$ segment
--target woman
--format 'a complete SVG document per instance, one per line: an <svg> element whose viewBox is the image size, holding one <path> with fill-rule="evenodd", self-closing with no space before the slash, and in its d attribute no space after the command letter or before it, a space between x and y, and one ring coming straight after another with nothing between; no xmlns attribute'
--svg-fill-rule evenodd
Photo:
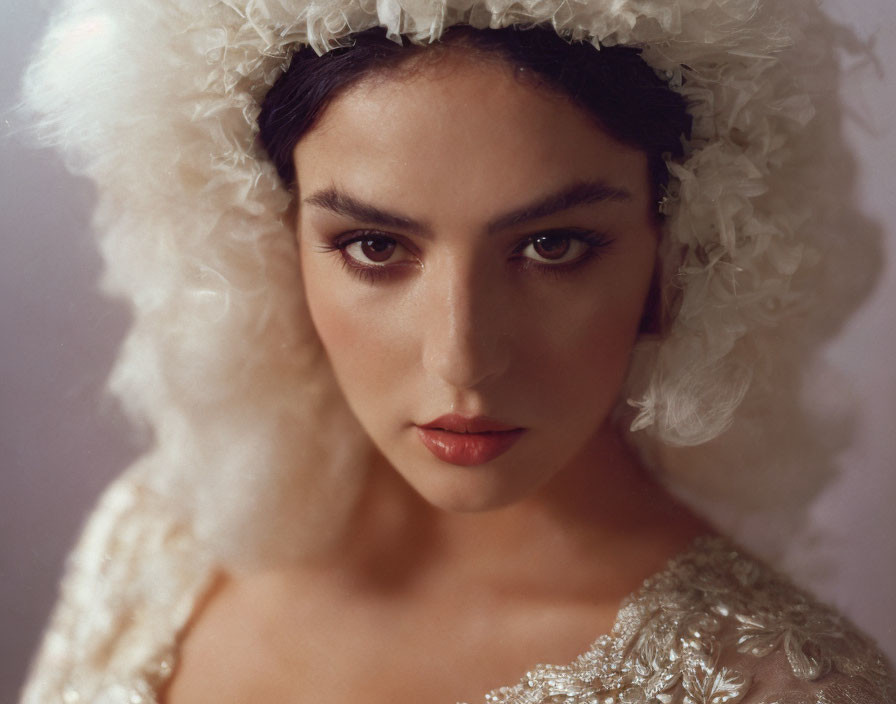
<svg viewBox="0 0 896 704"><path fill-rule="evenodd" d="M789 309L788 277L799 265L811 140L800 138L813 114L794 57L774 58L789 42L790 15L739 6L662 8L422 6L191 6L185 3L102 15L80 7L49 36L42 64L36 64L30 100L98 182L109 286L133 300L136 321L112 385L156 431L157 447L106 493L80 544L24 701L314 701L477 700L504 701L883 702L892 697L892 681L881 655L845 622L712 532L665 494L619 437L619 429L645 430L669 445L700 443L725 430L750 381L748 335ZM125 46L93 105L70 83ZM556 35L640 46L647 64L631 49L567 43ZM556 28L479 32L466 28L548 22ZM111 100L127 119L97 122ZM400 48L390 42L402 35L435 46Z"/></svg>

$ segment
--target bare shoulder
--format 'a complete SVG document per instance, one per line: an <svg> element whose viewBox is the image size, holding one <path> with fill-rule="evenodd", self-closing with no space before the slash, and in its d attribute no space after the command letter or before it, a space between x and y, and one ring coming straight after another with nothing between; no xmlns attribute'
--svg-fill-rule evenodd
<svg viewBox="0 0 896 704"><path fill-rule="evenodd" d="M159 698L161 704L244 704L280 702L303 704L320 701L320 693L325 691L329 702L355 701L358 693L376 686L374 663L380 659L378 652L383 628L379 621L352 617L352 607L338 589L327 589L327 583L292 571L274 572L246 575L222 574L184 632L179 649L176 667L165 691ZM367 702L380 702L371 695L366 697ZM371 629L364 626L371 620L376 624Z"/></svg>
<svg viewBox="0 0 896 704"><path fill-rule="evenodd" d="M164 704L191 704L265 701L264 683L271 683L273 648L267 633L267 619L264 607L266 586L263 580L238 578L221 573L184 630L179 646L177 665L160 700Z"/></svg>
<svg viewBox="0 0 896 704"><path fill-rule="evenodd" d="M699 539L625 602L612 633L597 639L591 649L569 664L529 668L510 657L497 681L514 681L504 675L526 673L518 685L494 690L490 702L559 702L610 701L628 704L892 704L896 698L892 668L877 647L837 611L821 603L780 574L723 538ZM447 639L437 622L430 633L422 616L408 617L406 603L398 611L380 613L334 596L326 589L303 584L301 602L295 601L295 585L262 578L245 580L223 579L196 613L182 643L181 657L164 704L290 701L301 704L326 691L330 702L353 701L364 691L366 701L443 701L452 690L487 692L478 675L491 675L516 638L504 628L503 638L479 647L460 621L448 619L457 635L449 653L434 646ZM397 696L397 692L421 694L413 697Z"/></svg>

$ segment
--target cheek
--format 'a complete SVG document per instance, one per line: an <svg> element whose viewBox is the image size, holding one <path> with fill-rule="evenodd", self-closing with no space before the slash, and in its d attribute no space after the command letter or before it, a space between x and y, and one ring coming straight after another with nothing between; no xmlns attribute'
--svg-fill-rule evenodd
<svg viewBox="0 0 896 704"><path fill-rule="evenodd" d="M520 340L518 350L523 351L526 359L524 376L536 383L527 386L540 390L544 407L561 416L579 413L599 416L607 411L616 401L628 369L631 352L637 337L650 278L638 276L611 287L603 287L592 295L580 295L555 308L552 315L544 311L538 319L538 324L528 329L527 341Z"/></svg>
<svg viewBox="0 0 896 704"><path fill-rule="evenodd" d="M307 307L316 332L330 360L335 371L342 366L341 352L355 350L360 333L350 310L340 299L339 291L334 289L333 282L337 280L331 274L317 259L318 254L301 251L301 269Z"/></svg>
<svg viewBox="0 0 896 704"><path fill-rule="evenodd" d="M541 355L537 352L530 360L530 377L539 383L529 388L540 388L550 397L548 402L556 412L568 416L574 408L587 413L589 408L599 415L614 402L621 388L627 368L637 326L629 317L598 311L592 315L579 317L574 326L553 327L540 331L540 335L554 333L549 337L542 337ZM534 351L538 348L533 344L530 349Z"/></svg>
<svg viewBox="0 0 896 704"><path fill-rule="evenodd" d="M396 316L390 314L394 310L374 295L358 295L357 287L347 282L342 287L338 282L346 277L343 271L331 271L329 266L306 266L303 270L308 307L314 326L344 393L349 400L374 394L396 380L402 361L397 358L395 341L401 339L401 332L396 330Z"/></svg>

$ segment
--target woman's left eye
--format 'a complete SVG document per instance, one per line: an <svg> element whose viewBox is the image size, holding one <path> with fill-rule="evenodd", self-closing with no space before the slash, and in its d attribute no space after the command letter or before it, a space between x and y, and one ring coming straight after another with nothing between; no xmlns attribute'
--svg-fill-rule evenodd
<svg viewBox="0 0 896 704"><path fill-rule="evenodd" d="M611 240L602 234L590 231L559 230L535 234L529 238L515 251L528 260L526 265L544 269L557 268L569 268L562 265L575 265L586 260L611 244Z"/></svg>
<svg viewBox="0 0 896 704"><path fill-rule="evenodd" d="M586 252L589 247L583 240L564 233L549 233L534 236L527 242L521 253L526 256L541 264L560 264L576 260Z"/></svg>

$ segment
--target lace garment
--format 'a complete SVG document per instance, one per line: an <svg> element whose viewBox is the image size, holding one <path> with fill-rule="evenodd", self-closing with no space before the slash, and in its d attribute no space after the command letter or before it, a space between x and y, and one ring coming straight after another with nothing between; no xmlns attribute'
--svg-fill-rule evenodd
<svg viewBox="0 0 896 704"><path fill-rule="evenodd" d="M484 697L489 704L870 704L896 703L896 689L888 664L872 644L834 611L818 603L762 563L750 557L723 538L705 537L696 541L624 601L611 634L598 638L588 651L566 666L540 665L530 670L516 686L499 688ZM157 704L159 692L174 671L178 639L196 605L211 584L215 565L204 555L187 528L174 519L163 500L126 475L107 489L69 560L61 594L23 694L22 704Z"/></svg>

